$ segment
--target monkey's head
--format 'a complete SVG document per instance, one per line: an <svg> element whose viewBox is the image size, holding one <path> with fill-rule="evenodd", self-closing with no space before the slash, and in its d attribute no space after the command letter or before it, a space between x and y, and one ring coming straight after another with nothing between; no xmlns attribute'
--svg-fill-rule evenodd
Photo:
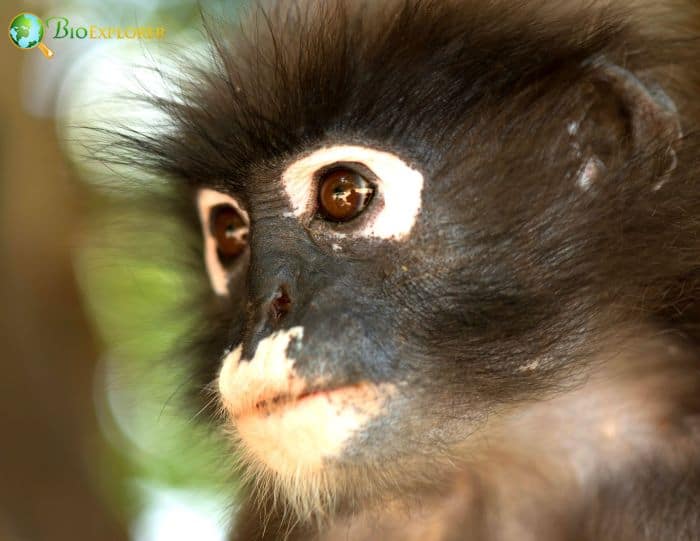
<svg viewBox="0 0 700 541"><path fill-rule="evenodd" d="M504 19L497 8L454 2L407 2L357 9L341 3L312 2L311 7L256 11L243 35L226 28L214 30L214 65L196 72L176 100L159 103L171 117L173 129L154 137L138 137L140 160L183 182L192 197L200 221L206 267L219 309L210 337L217 350L207 359L228 424L239 442L245 468L271 482L301 508L383 493L395 484L393 472L402 471L402 482L428 483L493 418L528 400L574 383L609 334L641 322L665 321L668 295L688 267L678 231L686 226L678 211L696 197L687 178L673 171L683 156L676 96L653 77L664 56L646 49L646 37L600 13L564 16L535 9L510 9Z"/></svg>

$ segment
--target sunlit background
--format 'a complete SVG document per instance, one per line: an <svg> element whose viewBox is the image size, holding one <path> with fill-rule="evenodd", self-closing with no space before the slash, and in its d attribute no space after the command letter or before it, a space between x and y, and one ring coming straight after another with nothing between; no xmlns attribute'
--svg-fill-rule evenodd
<svg viewBox="0 0 700 541"><path fill-rule="evenodd" d="M168 353L186 341L188 321L183 292L194 286L178 261L177 226L140 212L133 192L134 172L109 168L90 160L86 132L78 127L115 120L147 128L159 122L154 114L114 98L126 92L168 92L149 66L166 69L182 58L182 52L204 50L199 8L224 11L234 18L244 0L222 0L213 5L192 0L83 0L4 2L0 4L0 20L6 25L19 12L32 12L42 18L66 17L73 26L157 26L167 29L164 41L54 39L48 31L43 42L56 53L50 61L37 49L18 50L6 36L0 39L0 227L0 329L2 372L0 379L0 541L131 540L139 541L224 540L235 510L235 491L225 445L184 403L182 364L169 363ZM136 181L158 188L162 180L136 175Z"/></svg>

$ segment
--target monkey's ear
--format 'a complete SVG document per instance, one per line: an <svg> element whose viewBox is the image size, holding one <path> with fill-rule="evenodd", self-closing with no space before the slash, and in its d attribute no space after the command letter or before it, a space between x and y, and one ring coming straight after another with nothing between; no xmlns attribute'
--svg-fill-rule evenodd
<svg viewBox="0 0 700 541"><path fill-rule="evenodd" d="M671 98L655 83L646 84L628 69L606 62L595 65L589 93L583 97L587 107L580 122L569 123L569 134L574 138L577 150L584 159L583 175L595 174L595 170L614 168L641 154L663 155L654 171L660 181L673 169L675 162L675 147L682 134L680 120L677 109ZM584 178L585 183L593 178Z"/></svg>
<svg viewBox="0 0 700 541"><path fill-rule="evenodd" d="M619 97L629 116L632 140L637 148L644 148L655 142L671 145L681 136L681 128L679 116L675 104L659 85L645 85L641 80L628 70L613 64L603 64L600 73L601 82L608 84L611 90Z"/></svg>

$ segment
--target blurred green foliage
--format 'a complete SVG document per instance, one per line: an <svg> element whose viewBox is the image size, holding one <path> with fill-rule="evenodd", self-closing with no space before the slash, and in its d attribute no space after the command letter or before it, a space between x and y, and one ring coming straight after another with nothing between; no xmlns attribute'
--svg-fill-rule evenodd
<svg viewBox="0 0 700 541"><path fill-rule="evenodd" d="M172 249L173 239L182 238L175 223L163 228L157 217L139 216L136 221L144 230L139 235L126 226L122 201L113 208L103 200L97 207L100 211L77 258L77 267L88 310L104 345L104 354L95 394L98 416L112 446L105 450L102 475L120 509L133 521L147 503L141 487L145 485L183 489L207 493L224 507L233 500L235 486L232 481L228 447L207 423L199 423L198 412L184 398L188 381L187 360L179 356L180 342L188 339L193 317L183 309L187 291L191 291L190 279L182 268L167 257L158 258ZM155 221L149 229L148 219Z"/></svg>
<svg viewBox="0 0 700 541"><path fill-rule="evenodd" d="M161 222L159 217L134 209L128 211L129 187L106 196L99 188L99 165L85 160L79 142L66 144L66 151L81 177L95 187L96 195L90 206L94 211L83 244L76 255L76 268L88 312L102 341L104 353L95 387L95 399L99 420L111 446L103 450L99 476L120 512L133 524L149 504L150 493L144 486L184 489L207 495L221 504L222 513L226 513L235 494L236 484L232 482L230 452L227 445L184 401L184 390L188 381L187 359L174 358L193 323L193 315L183 309L192 278L168 257L156 257L177 251L172 242L184 233L177 224ZM109 24L136 19L140 22L157 23L167 28L169 45L178 46L178 33L187 36L185 43L192 39L193 31L201 27L200 10L234 16L243 2L198 2L194 0L166 1L68 0L60 5L62 11L79 13L86 20ZM82 103L77 103L80 114L57 119L59 132L75 137L69 124L90 125L93 120ZM139 47L123 48L124 60L136 64L157 64L159 59L154 52ZM100 113L116 119L128 118L128 104L116 100ZM88 97L100 103L91 86L70 88L71 96L80 96L87 91ZM90 69L97 73L101 67L91 58ZM104 183L113 187L120 181L112 178ZM105 167L102 173L107 179L111 171ZM120 170L119 176L130 172Z"/></svg>

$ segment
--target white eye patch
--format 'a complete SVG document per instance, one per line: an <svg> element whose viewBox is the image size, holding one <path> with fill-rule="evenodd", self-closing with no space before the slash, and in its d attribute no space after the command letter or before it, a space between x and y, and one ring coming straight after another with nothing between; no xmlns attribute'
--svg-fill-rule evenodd
<svg viewBox="0 0 700 541"><path fill-rule="evenodd" d="M401 240L409 234L415 223L422 204L423 175L394 154L360 146L341 145L322 148L294 162L286 168L282 176L283 185L292 207L292 215L299 219L306 218L315 212L317 188L314 184L316 174L322 169L337 163L360 163L375 174L379 193L384 203L383 208L370 219L362 230L352 235L384 239Z"/></svg>
<svg viewBox="0 0 700 541"><path fill-rule="evenodd" d="M212 233L212 210L217 207L223 205L229 206L236 210L247 227L250 223L249 216L235 199L228 195L211 189L200 189L197 195L197 204L204 242L204 256L206 267L213 290L219 295L224 296L228 294L228 285L232 271L224 266L219 258L216 239ZM240 235L247 233L247 229L236 234Z"/></svg>

